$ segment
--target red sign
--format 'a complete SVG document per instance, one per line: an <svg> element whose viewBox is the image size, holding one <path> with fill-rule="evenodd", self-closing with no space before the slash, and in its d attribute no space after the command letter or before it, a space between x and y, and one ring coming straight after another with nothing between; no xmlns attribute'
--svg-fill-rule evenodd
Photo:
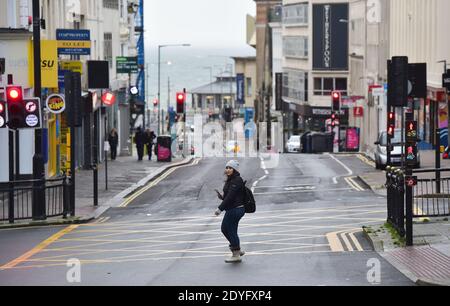
<svg viewBox="0 0 450 306"><path fill-rule="evenodd" d="M110 106L114 105L116 99L115 95L109 92L106 93L102 95L102 101L106 106Z"/></svg>
<svg viewBox="0 0 450 306"><path fill-rule="evenodd" d="M384 87L380 85L370 85L369 88L369 93L372 93L373 89L382 88Z"/></svg>
<svg viewBox="0 0 450 306"><path fill-rule="evenodd" d="M362 107L354 107L353 111L354 117L363 117L364 115L364 108Z"/></svg>

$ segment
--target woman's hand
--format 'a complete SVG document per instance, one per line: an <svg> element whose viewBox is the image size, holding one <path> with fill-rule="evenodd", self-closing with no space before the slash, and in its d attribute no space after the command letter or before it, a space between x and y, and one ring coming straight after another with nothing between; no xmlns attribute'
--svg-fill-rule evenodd
<svg viewBox="0 0 450 306"><path fill-rule="evenodd" d="M219 209L217 209L214 213L215 216L217 217L221 215L222 211Z"/></svg>
<svg viewBox="0 0 450 306"><path fill-rule="evenodd" d="M219 199L222 200L224 200L223 195L217 190L215 190Z"/></svg>

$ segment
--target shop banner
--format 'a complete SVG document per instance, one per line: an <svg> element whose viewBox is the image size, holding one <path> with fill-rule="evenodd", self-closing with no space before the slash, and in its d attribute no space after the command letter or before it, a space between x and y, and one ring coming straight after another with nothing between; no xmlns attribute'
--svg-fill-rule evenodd
<svg viewBox="0 0 450 306"><path fill-rule="evenodd" d="M58 88L58 60L57 45L57 41L53 40L41 40L41 86L44 88ZM31 64L29 70L29 82L32 88L34 85L34 66L35 65ZM34 60L33 44L30 40L28 51L29 49L29 62L33 64Z"/></svg>

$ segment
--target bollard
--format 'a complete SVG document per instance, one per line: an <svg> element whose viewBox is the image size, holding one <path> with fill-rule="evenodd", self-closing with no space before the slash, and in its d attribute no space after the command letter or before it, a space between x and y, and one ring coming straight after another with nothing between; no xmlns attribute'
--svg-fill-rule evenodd
<svg viewBox="0 0 450 306"><path fill-rule="evenodd" d="M94 206L97 207L98 205L98 168L96 164L93 164L92 166L93 174L93 178L94 180L93 184L94 196Z"/></svg>

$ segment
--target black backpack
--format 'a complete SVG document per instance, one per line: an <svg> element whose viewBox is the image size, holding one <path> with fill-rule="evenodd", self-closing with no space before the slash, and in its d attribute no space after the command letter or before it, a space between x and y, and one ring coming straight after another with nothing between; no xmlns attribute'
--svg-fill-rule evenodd
<svg viewBox="0 0 450 306"><path fill-rule="evenodd" d="M244 204L245 212L248 213L255 213L256 211L256 204L253 193L250 188L249 189L246 185L247 182L245 180L244 185Z"/></svg>

